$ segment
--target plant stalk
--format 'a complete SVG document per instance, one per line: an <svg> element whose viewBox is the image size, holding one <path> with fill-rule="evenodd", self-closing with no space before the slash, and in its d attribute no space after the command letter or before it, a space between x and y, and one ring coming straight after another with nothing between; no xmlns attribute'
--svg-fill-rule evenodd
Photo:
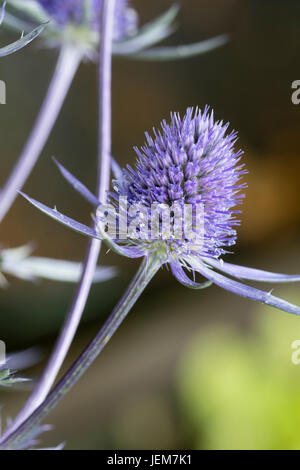
<svg viewBox="0 0 300 470"><path fill-rule="evenodd" d="M125 293L102 328L93 340L48 396L38 409L5 440L2 443L1 450L16 450L22 446L26 440L40 424L77 382L84 373L94 361L100 353L124 320L131 309L161 266L161 260L153 253L144 258L139 269Z"/></svg>

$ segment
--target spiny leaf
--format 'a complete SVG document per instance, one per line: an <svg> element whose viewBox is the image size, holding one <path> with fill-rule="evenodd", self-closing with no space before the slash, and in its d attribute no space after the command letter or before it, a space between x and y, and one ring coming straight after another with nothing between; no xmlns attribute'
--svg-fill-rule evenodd
<svg viewBox="0 0 300 470"><path fill-rule="evenodd" d="M2 48L0 48L0 57L3 57L11 54L23 48L31 42L38 36L40 35L45 28L47 24L42 24L29 33L22 37L18 40Z"/></svg>
<svg viewBox="0 0 300 470"><path fill-rule="evenodd" d="M32 198L21 192L20 193L21 195L37 208L55 220L66 226L71 229L84 235L91 238L101 239L100 235L94 229L72 219L57 211L57 209L52 209L49 207Z"/></svg>
<svg viewBox="0 0 300 470"><path fill-rule="evenodd" d="M161 41L170 35L174 29L172 23L177 15L180 7L177 3L163 14L154 20L139 29L138 33L136 35L119 42L114 43L113 52L118 55L125 55L140 51Z"/></svg>

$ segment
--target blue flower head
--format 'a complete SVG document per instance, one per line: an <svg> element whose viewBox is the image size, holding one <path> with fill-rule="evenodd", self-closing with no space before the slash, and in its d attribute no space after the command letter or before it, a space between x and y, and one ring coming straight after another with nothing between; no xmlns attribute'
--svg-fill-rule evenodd
<svg viewBox="0 0 300 470"><path fill-rule="evenodd" d="M88 25L94 29L98 29L99 18L102 4L102 0L38 0L38 1L45 11L54 18L59 25L63 26L69 24L81 25L87 20L89 24ZM120 39L131 33L136 28L136 16L131 8L129 8L129 0L116 0L115 13L115 40Z"/></svg>
<svg viewBox="0 0 300 470"><path fill-rule="evenodd" d="M246 172L241 161L242 151L234 149L238 134L228 131L228 124L215 120L212 112L207 108L202 113L198 108L194 111L190 107L182 119L179 114L172 114L170 123L162 122L161 131L153 130L153 136L146 134L146 144L140 149L136 148L137 160L134 166L121 170L113 160L113 167L116 178L109 196L109 205L104 205L80 182L59 163L58 166L62 174L77 191L89 201L95 209L95 229L84 225L26 196L29 201L42 211L61 223L86 236L105 240L109 247L121 255L133 258L155 256L161 265L169 265L173 274L183 285L195 289L206 287L212 283L241 296L264 303L300 316L300 307L274 296L271 292L266 292L240 282L242 280L269 282L293 282L300 281L300 275L289 275L269 272L224 262L222 258L236 242L236 226L240 223L236 216L241 211L236 208L242 201L245 184L240 180ZM176 236L178 208L185 226L186 218L185 210L187 206L191 209L188 213L189 231L180 232L181 236ZM106 217L117 214L115 236L110 235ZM166 212L161 211L161 206L168 211L168 221L174 230L168 231L164 225ZM152 238L153 220L156 220L158 230ZM196 273L207 279L201 283L195 281ZM126 200L126 206L122 207L122 200Z"/></svg>
<svg viewBox="0 0 300 470"><path fill-rule="evenodd" d="M217 258L226 252L226 248L234 244L236 240L235 226L240 222L235 218L238 211L233 209L241 202L244 195L239 191L246 186L240 180L245 171L240 163L242 152L234 149L237 136L235 132L227 133L229 124L214 121L213 113L206 107L203 113L198 109L189 108L183 119L177 114L171 114L171 123L163 121L160 133L155 130L153 138L146 132L147 143L141 149L135 148L138 157L134 169L128 166L122 173L122 177L114 183L113 199L117 202L120 197L127 197L129 207L140 203L150 211L156 206L165 205L171 208L178 207L182 210L181 217L185 218L184 207L190 207L193 237L175 238L174 233L168 240L162 232L159 238L163 239L170 257L176 256L180 253L184 256L205 256ZM148 242L150 226L141 225L137 228L148 232L139 239L148 241L143 245L147 249L152 249L152 243ZM203 217L203 224L199 223L198 231L196 223L197 208L199 217ZM173 215L173 224L177 221Z"/></svg>

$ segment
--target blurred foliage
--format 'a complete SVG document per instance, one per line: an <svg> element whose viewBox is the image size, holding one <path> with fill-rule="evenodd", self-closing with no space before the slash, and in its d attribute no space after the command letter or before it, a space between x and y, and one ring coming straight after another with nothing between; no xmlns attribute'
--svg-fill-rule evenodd
<svg viewBox="0 0 300 470"><path fill-rule="evenodd" d="M283 314L272 308L264 306L256 306L257 322L254 330L243 332L227 324L210 327L202 331L189 345L183 356L180 369L179 393L184 415L195 434L194 447L200 449L300 449L299 427L300 415L299 399L300 379L300 367L292 362L292 354L298 352L292 348L292 343L300 338L300 318ZM294 291L294 300L300 303L300 295ZM288 290L285 294L290 296L293 291Z"/></svg>

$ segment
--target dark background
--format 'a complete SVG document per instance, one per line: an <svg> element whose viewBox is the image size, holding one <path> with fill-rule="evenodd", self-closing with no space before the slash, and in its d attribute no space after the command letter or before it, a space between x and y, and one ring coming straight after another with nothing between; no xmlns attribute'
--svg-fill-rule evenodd
<svg viewBox="0 0 300 470"><path fill-rule="evenodd" d="M114 58L113 72L113 153L121 165L134 162L133 145L143 145L145 131L155 126L172 111L184 112L188 106L212 106L217 118L227 121L240 133L239 145L245 152L244 161L249 172L246 178L248 185L238 243L229 261L261 268L291 273L300 272L300 188L299 181L300 159L300 107L291 103L291 82L300 78L300 3L290 0L184 0L178 19L178 31L166 42L173 44L194 42L224 33L230 33L230 42L218 50L186 61L163 63L146 63ZM179 285L167 270L162 270L156 277L125 323L87 374L47 420L57 427L47 438L47 444L67 441L67 448L180 448L205 447L207 429L203 423L199 438L185 414L178 388L180 364L185 351L197 331L222 322L237 328L242 336L255 324L257 306L247 300L236 297L216 287L195 293ZM96 104L96 66L90 62L82 65L51 137L25 188L25 192L83 222L90 221L89 207L61 178L51 160L53 155L92 189L95 183L97 109ZM37 40L24 50L0 61L0 78L7 82L7 105L0 107L0 185L4 182L26 139L39 108L55 63L57 51L45 50ZM68 285L46 282L31 284L11 279L9 290L0 293L0 337L13 350L41 344L47 353L54 341L71 299L74 288ZM34 241L37 255L81 260L87 241L39 213L19 198L1 226L1 245L11 247ZM93 287L81 327L68 361L72 361L105 319L136 269L137 261L121 259L102 250L102 262L119 266L121 274L111 283ZM136 1L131 3L138 9L141 24L157 15L173 3L166 0ZM15 413L25 397L20 391L2 395L6 414ZM275 289L286 298L300 297L296 287ZM3 44L14 37L10 34L1 32ZM211 446L226 447L212 440ZM294 332L300 338L300 324ZM228 421L226 433L234 426ZM286 313L280 313L283 319L290 318ZM236 445L234 439L227 446Z"/></svg>

